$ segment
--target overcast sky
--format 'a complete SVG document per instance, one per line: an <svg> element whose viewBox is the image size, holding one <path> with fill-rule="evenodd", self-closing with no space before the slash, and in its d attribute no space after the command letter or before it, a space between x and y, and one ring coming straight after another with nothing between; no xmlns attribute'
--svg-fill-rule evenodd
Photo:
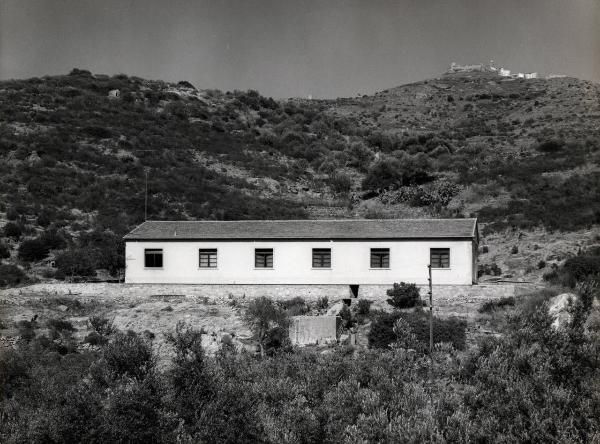
<svg viewBox="0 0 600 444"><path fill-rule="evenodd" d="M438 75L452 62L473 63L495 60L496 64L516 71L566 74L600 82L600 0L207 0L36 0L0 0L0 79L17 78L66 73L75 67L108 74L124 73L147 78L172 81L187 80L199 88L238 89L256 89L268 97L311 96L315 98L349 96L368 93Z"/></svg>

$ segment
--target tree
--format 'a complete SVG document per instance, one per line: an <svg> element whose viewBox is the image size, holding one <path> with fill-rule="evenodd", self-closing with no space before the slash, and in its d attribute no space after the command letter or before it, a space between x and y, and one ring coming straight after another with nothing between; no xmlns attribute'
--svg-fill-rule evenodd
<svg viewBox="0 0 600 444"><path fill-rule="evenodd" d="M252 330L258 342L259 342L261 357L265 357L265 347L269 340L270 335L283 329L287 329L289 322L287 315L283 309L278 306L270 299L266 297L260 297L250 302L244 314L244 319L248 324Z"/></svg>

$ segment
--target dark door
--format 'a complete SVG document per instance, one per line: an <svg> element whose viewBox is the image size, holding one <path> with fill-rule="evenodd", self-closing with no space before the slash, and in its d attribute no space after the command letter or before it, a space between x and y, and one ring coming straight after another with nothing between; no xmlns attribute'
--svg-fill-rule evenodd
<svg viewBox="0 0 600 444"><path fill-rule="evenodd" d="M359 285L350 285L350 293L352 298L356 298L358 297L359 289Z"/></svg>

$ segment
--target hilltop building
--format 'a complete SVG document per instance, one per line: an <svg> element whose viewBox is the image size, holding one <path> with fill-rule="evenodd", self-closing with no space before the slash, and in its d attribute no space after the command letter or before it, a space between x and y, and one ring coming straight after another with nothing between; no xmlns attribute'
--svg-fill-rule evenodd
<svg viewBox="0 0 600 444"><path fill-rule="evenodd" d="M393 283L403 281L425 285L428 281L428 264L432 265L433 282L437 285L470 285L477 282L477 259L478 231L476 219L406 219L394 220L194 221L146 221L125 236L126 248L126 265L125 282L135 284L151 283L170 284L261 285L266 293L280 291L282 286L311 287L311 291L321 291L326 295L330 286L344 287L354 295L371 294L380 287L390 288Z"/></svg>

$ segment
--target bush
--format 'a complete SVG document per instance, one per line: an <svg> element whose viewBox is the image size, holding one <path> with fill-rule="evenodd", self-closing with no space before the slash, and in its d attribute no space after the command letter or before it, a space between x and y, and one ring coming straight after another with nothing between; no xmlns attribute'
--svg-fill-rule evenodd
<svg viewBox="0 0 600 444"><path fill-rule="evenodd" d="M502 298L485 302L479 309L479 313L489 313L497 309L515 305L515 297L505 297Z"/></svg>
<svg viewBox="0 0 600 444"><path fill-rule="evenodd" d="M478 267L478 277L485 275L499 276L503 273L502 272L501 268L494 262L491 264L480 264Z"/></svg>
<svg viewBox="0 0 600 444"><path fill-rule="evenodd" d="M552 140L547 140L540 143L536 146L536 149L541 152L546 153L552 153L560 151L563 147L564 146L564 142L560 140L550 139Z"/></svg>
<svg viewBox="0 0 600 444"><path fill-rule="evenodd" d="M411 330L418 340L424 345L428 346L429 342L429 317L424 311L417 311L410 313L397 312L391 313L379 312L374 316L371 324L371 328L368 334L369 347L376 348L387 348L398 339L394 331L394 325L398 319L402 318L407 322ZM434 343L452 343L453 347L459 350L463 350L466 345L466 321L459 319L448 319L434 318L433 323L433 333Z"/></svg>
<svg viewBox="0 0 600 444"><path fill-rule="evenodd" d="M70 321L63 320L57 319L49 319L47 322L48 327L57 331L62 332L62 331L71 332L75 331L75 329Z"/></svg>
<svg viewBox="0 0 600 444"><path fill-rule="evenodd" d="M369 314L373 301L368 300L364 299L360 299L357 304L356 307L356 314L361 315L365 316Z"/></svg>
<svg viewBox="0 0 600 444"><path fill-rule="evenodd" d="M537 265L537 268L541 270L542 269L546 267L546 262L544 260L540 260Z"/></svg>
<svg viewBox="0 0 600 444"><path fill-rule="evenodd" d="M518 246L514 245L511 249L511 254L517 254L519 250L518 251Z"/></svg>
<svg viewBox="0 0 600 444"><path fill-rule="evenodd" d="M420 297L420 289L413 283L407 283L401 282L400 284L394 283L392 289L387 290L387 294L391 299L387 299L387 303L393 307L398 309L411 308L422 305Z"/></svg>
<svg viewBox="0 0 600 444"><path fill-rule="evenodd" d="M108 336L115 332L115 329L111 321L104 317L100 316L91 316L88 321L91 327L95 332L104 337Z"/></svg>
<svg viewBox="0 0 600 444"><path fill-rule="evenodd" d="M19 247L18 254L18 258L26 262L33 262L41 260L47 257L50 251L47 245L40 239L36 238L36 239L27 240L21 243Z"/></svg>
<svg viewBox="0 0 600 444"><path fill-rule="evenodd" d="M378 162L370 168L363 182L362 186L363 190L384 190L396 186L419 185L428 182L432 179L428 172L431 168L428 157L422 153L412 156L405 153L399 159L391 157L386 157Z"/></svg>
<svg viewBox="0 0 600 444"><path fill-rule="evenodd" d="M341 172L335 172L330 174L329 181L329 185L332 190L335 194L347 194L352 189L353 181L348 175Z"/></svg>
<svg viewBox="0 0 600 444"><path fill-rule="evenodd" d="M344 304L338 315L339 315L342 321L342 328L346 329L350 329L354 326L355 322L353 318L352 313L349 307L345 304Z"/></svg>
<svg viewBox="0 0 600 444"><path fill-rule="evenodd" d="M150 344L133 331L128 331L127 333L117 332L104 350L103 357L103 364L109 378L126 376L132 378L140 380L144 378L154 367L154 358Z"/></svg>
<svg viewBox="0 0 600 444"><path fill-rule="evenodd" d="M329 304L328 297L324 296L326 297L321 297L317 300L316 305L317 309L324 310L328 308L329 306Z"/></svg>
<svg viewBox="0 0 600 444"><path fill-rule="evenodd" d="M0 286L10 286L17 285L21 283L25 282L26 278L25 274L18 266L10 264L0 264Z"/></svg>
<svg viewBox="0 0 600 444"><path fill-rule="evenodd" d="M5 243L1 242L0 243L0 259L5 259L10 258L10 251L8 247Z"/></svg>
<svg viewBox="0 0 600 444"><path fill-rule="evenodd" d="M22 233L22 227L16 223L10 222L4 226L4 235L9 238L19 239L21 237Z"/></svg>
<svg viewBox="0 0 600 444"><path fill-rule="evenodd" d="M59 273L66 277L81 276L95 276L96 272L89 251L82 249L70 249L58 255L55 261L56 269L57 267Z"/></svg>
<svg viewBox="0 0 600 444"><path fill-rule="evenodd" d="M34 339L36 335L35 331L37 327L37 323L35 319L30 320L32 321L21 320L16 323L16 327L18 331L20 337L27 342L29 342Z"/></svg>
<svg viewBox="0 0 600 444"><path fill-rule="evenodd" d="M96 346L105 345L108 341L107 339L95 331L92 331L85 337L83 342L92 345Z"/></svg>
<svg viewBox="0 0 600 444"><path fill-rule="evenodd" d="M294 297L294 298L287 300L280 301L279 303L286 311L289 316L296 316L303 315L309 312L309 308L305 300L301 297Z"/></svg>

